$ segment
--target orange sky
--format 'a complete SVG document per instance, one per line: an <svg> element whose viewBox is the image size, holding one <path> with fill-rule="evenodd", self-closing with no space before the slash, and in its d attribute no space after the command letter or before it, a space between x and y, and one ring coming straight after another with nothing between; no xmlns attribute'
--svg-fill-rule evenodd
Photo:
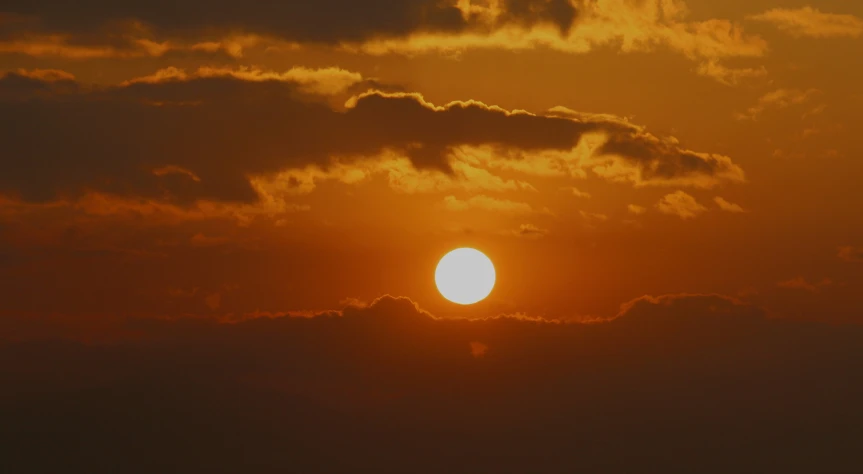
<svg viewBox="0 0 863 474"><path fill-rule="evenodd" d="M859 473L863 435L863 159L859 121L863 98L863 1L850 0L4 0L0 6L0 451L0 473L411 473L614 474ZM444 299L435 286L435 267L446 253L463 246L479 249L495 263L496 284L487 299L465 307Z"/></svg>
<svg viewBox="0 0 863 474"><path fill-rule="evenodd" d="M863 68L853 59L863 53L863 7L856 2L707 2L702 0L479 2L324 2L316 9L287 4L243 11L223 1L207 15L196 14L194 1L166 16L155 2L134 1L108 8L86 1L72 10L24 0L5 5L0 16L0 112L3 116L0 192L0 267L3 312L87 317L198 315L215 319L257 313L337 309L350 299L368 302L383 294L408 296L435 314L474 316L518 313L553 319L605 318L616 314L621 304L644 295L703 293L739 297L780 316L834 322L860 322L863 248L863 198L858 183L863 167L854 124L862 103ZM438 296L431 276L440 256L459 245L486 251L498 268L498 285L488 300L472 308L458 308Z"/></svg>

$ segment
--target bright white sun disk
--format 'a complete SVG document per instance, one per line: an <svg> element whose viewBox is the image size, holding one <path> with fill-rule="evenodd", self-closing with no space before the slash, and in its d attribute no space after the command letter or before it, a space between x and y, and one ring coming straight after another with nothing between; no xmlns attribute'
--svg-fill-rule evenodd
<svg viewBox="0 0 863 474"><path fill-rule="evenodd" d="M476 303L486 298L491 292L495 284L496 276L494 265L489 258L480 251L470 248L459 248L448 253L438 263L435 274L435 282L440 293L448 300L458 304L467 305Z"/></svg>

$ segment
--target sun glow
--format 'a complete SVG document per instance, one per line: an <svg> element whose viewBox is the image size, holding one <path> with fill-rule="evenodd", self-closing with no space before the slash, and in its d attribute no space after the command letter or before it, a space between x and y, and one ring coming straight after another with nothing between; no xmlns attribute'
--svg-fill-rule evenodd
<svg viewBox="0 0 863 474"><path fill-rule="evenodd" d="M459 248L448 253L438 263L435 274L435 281L438 289L442 296L452 302L463 305L468 305L476 303L486 298L491 292L495 284L496 274L494 266L490 259L480 251L470 248Z"/></svg>

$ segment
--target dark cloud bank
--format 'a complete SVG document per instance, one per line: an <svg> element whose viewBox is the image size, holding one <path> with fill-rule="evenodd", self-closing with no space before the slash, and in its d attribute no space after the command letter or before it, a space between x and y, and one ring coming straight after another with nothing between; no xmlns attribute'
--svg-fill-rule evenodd
<svg viewBox="0 0 863 474"><path fill-rule="evenodd" d="M563 33L570 29L579 12L570 0L503 0L503 13L491 24L473 15L464 16L456 6L456 0L369 0L263 1L237 2L222 0L213 1L193 0L174 1L158 0L134 0L119 2L107 0L85 0L73 3L55 0L7 0L0 11L15 14L18 21L9 21L9 30L79 33L78 41L111 38L110 33L116 33L120 24L132 21L141 22L150 29L168 36L200 35L215 31L239 31L270 35L291 41L329 43L363 40L380 37L399 37L422 31L455 33L480 30L514 24L528 26L539 23L555 24Z"/></svg>
<svg viewBox="0 0 863 474"><path fill-rule="evenodd" d="M605 132L611 140L599 153L613 154L641 173L644 181L731 179L743 172L727 158L691 152L624 122L598 118L562 118L507 111L475 102L459 102L436 108L415 94L362 94L348 110L335 110L318 98L300 92L296 84L279 81L254 82L230 78L205 78L134 84L108 88L89 88L67 78L48 80L12 73L0 77L0 137L4 149L0 159L0 193L12 194L26 201L47 201L61 197L74 197L88 190L184 203L200 199L234 202L254 202L259 198L248 178L313 164L326 167L334 156L347 160L372 156L390 149L407 155L416 167L448 170L450 149L465 145L486 145L528 152L572 149L587 132ZM182 174L156 175L153 170L167 166L181 167L194 173L199 179L190 179Z"/></svg>
<svg viewBox="0 0 863 474"><path fill-rule="evenodd" d="M768 319L754 308L715 296L680 296L635 300L612 322L588 325L544 323L513 319L470 321L434 319L406 299L383 298L370 307L310 318L258 319L232 325L193 321L135 323L135 338L105 346L55 341L8 342L0 350L0 462L4 472L124 473L181 472L299 472L724 473L848 473L860 467L859 449L863 442L863 330L859 327L839 327ZM479 343L487 349L483 356L472 355L472 343Z"/></svg>

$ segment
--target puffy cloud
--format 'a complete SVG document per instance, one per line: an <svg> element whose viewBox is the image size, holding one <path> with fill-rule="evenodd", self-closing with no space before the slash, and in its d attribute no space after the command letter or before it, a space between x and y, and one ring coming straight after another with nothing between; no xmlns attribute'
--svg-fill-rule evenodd
<svg viewBox="0 0 863 474"><path fill-rule="evenodd" d="M816 8L808 6L795 9L777 8L771 9L760 14L752 15L747 18L751 20L771 23L781 30L798 37L828 38L845 37L857 38L863 35L863 19L850 14L843 14L825 13Z"/></svg>
<svg viewBox="0 0 863 474"><path fill-rule="evenodd" d="M630 182L637 186L687 186L703 188L711 188L723 182L745 182L745 172L727 156L716 154L696 152L680 147L679 142L675 137L658 137L641 130L635 130L628 133L613 135L602 145L592 160L592 170L598 175L613 181ZM632 166L634 160L641 166Z"/></svg>
<svg viewBox="0 0 863 474"><path fill-rule="evenodd" d="M714 198L714 201L720 209L727 212L738 213L742 213L746 212L740 205L733 203L729 202L721 197L718 196Z"/></svg>
<svg viewBox="0 0 863 474"><path fill-rule="evenodd" d="M694 197L682 191L677 191L663 197L657 205L657 209L666 214L676 215L685 220L697 217L700 214L707 211L707 208L697 202Z"/></svg>
<svg viewBox="0 0 863 474"><path fill-rule="evenodd" d="M724 181L744 181L743 171L727 157L685 150L675 139L656 137L639 127L616 120L569 118L510 111L471 100L434 106L418 94L371 92L353 97L342 111L308 97L309 86L318 92L340 90L360 77L338 69L309 70L296 67L281 75L254 70L201 70L193 74L171 69L150 78L117 87L86 87L66 79L49 82L13 73L0 77L0 118L13 125L0 130L6 153L0 158L6 170L0 178L0 192L16 195L26 201L73 200L89 191L129 198L160 199L186 207L200 201L244 203L285 200L275 188L313 188L316 177L328 177L338 169L338 180L361 181L371 172L368 161L389 154L392 159L374 166L389 176L392 186L407 189L443 189L453 177L478 189L532 189L526 182L499 179L483 167L517 170L532 169L535 158L554 154L571 175L584 168L616 181L628 181L638 185L686 185L709 187ZM278 176L286 171L286 185L273 184ZM415 179L420 170L432 171L424 179ZM487 150L508 150L490 158Z"/></svg>

